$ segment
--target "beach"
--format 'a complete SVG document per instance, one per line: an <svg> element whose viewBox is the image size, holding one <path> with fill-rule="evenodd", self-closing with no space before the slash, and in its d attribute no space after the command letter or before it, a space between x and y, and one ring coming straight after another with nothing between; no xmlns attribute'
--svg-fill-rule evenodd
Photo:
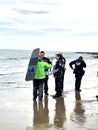
<svg viewBox="0 0 98 130"><path fill-rule="evenodd" d="M53 99L51 95L55 94L54 83L54 79L52 75L49 78L48 85L49 83L49 96L44 95L42 103L37 102L39 101L33 102L33 97L32 93L33 89L32 81L28 81L28 82L25 81L25 77L27 66L29 56L28 55L28 54L21 58L23 60L18 60L18 65L17 63L16 65L17 61L14 57L12 60L10 56L10 60L8 64L8 59L7 57L7 62L1 59L4 67L1 66L0 83L0 130L59 130L98 130L98 102L96 98L96 95L98 95L98 84L97 69L98 61L95 59L85 59L87 64L87 68L85 70L85 74L82 80L81 87L82 92L75 92L74 88L74 84L75 80L74 75L72 71L69 67L69 63L73 58L67 58L66 70L65 74L64 83L64 90L63 95L62 97ZM8 65L10 66L12 67L8 67ZM19 57L21 57L20 54ZM13 66L12 64L13 61Z"/></svg>
<svg viewBox="0 0 98 130"><path fill-rule="evenodd" d="M32 88L17 88L6 90L4 90L0 91L0 130L40 130L38 129L47 130L55 130L59 129L66 130L97 130L98 128L98 103L95 96L96 95L98 91L98 87L94 88L93 86L91 89L87 89L83 90L82 88L82 92L74 92L74 90L70 91L65 91L63 97L58 98L54 99L51 96L45 97L43 102L41 105L38 101L34 102L33 103L32 96ZM50 92L48 93L54 93L52 92L48 91Z"/></svg>

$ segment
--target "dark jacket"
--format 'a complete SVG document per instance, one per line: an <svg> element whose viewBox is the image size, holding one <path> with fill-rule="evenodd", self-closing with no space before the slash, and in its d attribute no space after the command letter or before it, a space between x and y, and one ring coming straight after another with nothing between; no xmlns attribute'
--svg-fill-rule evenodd
<svg viewBox="0 0 98 130"><path fill-rule="evenodd" d="M61 60L62 62L62 70L65 70L66 59L62 56Z"/></svg>
<svg viewBox="0 0 98 130"><path fill-rule="evenodd" d="M79 58L69 63L69 66L73 69L74 69L73 73L76 74L80 75L84 75L85 71L82 69L86 67L86 64L83 59ZM75 65L75 68L73 68L73 65Z"/></svg>
<svg viewBox="0 0 98 130"><path fill-rule="evenodd" d="M53 68L53 70L58 70L54 73L54 77L60 78L61 76L62 78L62 62L63 61L59 60L57 61L56 62L56 63Z"/></svg>
<svg viewBox="0 0 98 130"><path fill-rule="evenodd" d="M44 63L45 62L52 65L52 63L49 58L45 57L43 59ZM48 69L45 69L45 71L48 71Z"/></svg>

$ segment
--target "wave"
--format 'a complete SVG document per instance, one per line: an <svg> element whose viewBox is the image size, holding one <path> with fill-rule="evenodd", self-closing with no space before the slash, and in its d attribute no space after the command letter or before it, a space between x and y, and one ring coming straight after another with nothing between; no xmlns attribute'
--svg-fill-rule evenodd
<svg viewBox="0 0 98 130"><path fill-rule="evenodd" d="M10 82L0 82L0 85L5 85L12 84L16 84L18 82L12 82L14 81Z"/></svg>
<svg viewBox="0 0 98 130"><path fill-rule="evenodd" d="M21 74L25 72L11 72L9 73L0 73L0 76L10 75L15 74Z"/></svg>
<svg viewBox="0 0 98 130"><path fill-rule="evenodd" d="M1 81L0 84L0 90L14 89L20 89L23 88L21 89L26 88L31 88L29 89L33 88L27 83L22 81Z"/></svg>
<svg viewBox="0 0 98 130"><path fill-rule="evenodd" d="M21 57L15 58L17 57L13 57L11 58L0 58L1 61L11 61L16 60L14 61L21 60L26 60L30 58L28 57Z"/></svg>

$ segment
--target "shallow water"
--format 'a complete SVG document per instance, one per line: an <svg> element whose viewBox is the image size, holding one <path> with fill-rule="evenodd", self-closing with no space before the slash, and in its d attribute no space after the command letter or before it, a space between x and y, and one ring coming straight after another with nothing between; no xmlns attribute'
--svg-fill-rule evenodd
<svg viewBox="0 0 98 130"><path fill-rule="evenodd" d="M32 97L32 82L27 82L24 80L28 62L30 52L26 51L21 53L16 51L17 52L10 52L9 56L5 53L3 53L2 59L0 59L2 64L0 64L0 130L54 130L98 130L98 102L96 98L96 95L98 95L98 79L96 71L97 73L98 60L96 59L90 59L90 56L86 54L85 56L85 60L87 64L87 68L85 70L86 72L82 80L81 89L82 89L81 93L76 93L74 90L74 83L75 81L73 73L68 64L73 59L75 55L71 58L72 55L68 53L67 58L65 77L63 97L55 99L53 99L51 95L55 94L54 87L54 80L53 76L49 76L49 94L51 94L47 97L44 96L44 99L43 103L35 102L33 102ZM17 55L12 55L12 54L16 54Z"/></svg>
<svg viewBox="0 0 98 130"><path fill-rule="evenodd" d="M74 130L97 130L98 128L98 103L95 96L96 95L98 91L98 87L94 88L84 88L81 93L77 93L73 90L69 91L70 90L64 91L63 97L62 97L55 99L52 98L51 95L47 97L45 95L43 103L39 103L38 101L34 102L33 103L32 96L32 87L27 87L29 88L14 88L3 90L0 91L0 129L3 130L40 130L38 129L47 130ZM49 88L49 93L52 94L55 92L51 90L54 88L50 89ZM50 83L51 81L50 85L53 81L52 76L49 81ZM32 86L32 83L28 84ZM50 86L53 87L53 85Z"/></svg>

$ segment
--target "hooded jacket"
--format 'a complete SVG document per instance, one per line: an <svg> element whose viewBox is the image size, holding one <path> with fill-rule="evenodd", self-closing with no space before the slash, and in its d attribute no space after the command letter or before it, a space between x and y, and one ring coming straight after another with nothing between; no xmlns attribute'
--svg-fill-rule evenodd
<svg viewBox="0 0 98 130"><path fill-rule="evenodd" d="M69 63L69 66L73 69L72 65L76 65L75 66L73 73L79 75L84 75L85 71L82 69L86 67L86 64L82 58L83 57L79 57L79 58Z"/></svg>
<svg viewBox="0 0 98 130"><path fill-rule="evenodd" d="M45 71L46 69L50 69L52 66L52 65L47 63L43 61L38 61L36 72L35 74L35 78L33 79L44 79L46 76Z"/></svg>

